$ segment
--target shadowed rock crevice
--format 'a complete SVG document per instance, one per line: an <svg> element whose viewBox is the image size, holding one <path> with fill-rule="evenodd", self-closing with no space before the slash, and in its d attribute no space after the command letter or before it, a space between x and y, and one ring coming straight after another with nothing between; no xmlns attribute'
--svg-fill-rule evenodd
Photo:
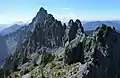
<svg viewBox="0 0 120 78"><path fill-rule="evenodd" d="M83 44L84 43L79 42L81 43L79 43L75 46L70 45L66 48L65 53L65 63L70 64L76 63L79 62L84 63L84 53L83 49L84 51Z"/></svg>

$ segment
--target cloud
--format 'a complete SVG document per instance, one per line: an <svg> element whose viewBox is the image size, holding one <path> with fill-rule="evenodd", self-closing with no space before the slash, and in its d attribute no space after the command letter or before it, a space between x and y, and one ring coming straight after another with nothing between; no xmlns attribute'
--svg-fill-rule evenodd
<svg viewBox="0 0 120 78"><path fill-rule="evenodd" d="M71 19L76 20L76 19L80 19L82 21L95 21L100 20L98 21L111 20L119 20L120 18L120 14L113 14L99 13L87 13L83 12L85 13L80 12L82 13L78 12L80 13L76 12L64 11L62 12L54 12L52 13L56 19L61 20L63 22L67 22Z"/></svg>
<svg viewBox="0 0 120 78"><path fill-rule="evenodd" d="M64 10L70 10L70 8L61 8Z"/></svg>
<svg viewBox="0 0 120 78"><path fill-rule="evenodd" d="M79 13L69 12L56 12L58 13L54 12L56 13L52 13L55 18L62 21L63 22L67 22L71 19L76 20L76 19L80 19L82 21L87 19L87 16Z"/></svg>

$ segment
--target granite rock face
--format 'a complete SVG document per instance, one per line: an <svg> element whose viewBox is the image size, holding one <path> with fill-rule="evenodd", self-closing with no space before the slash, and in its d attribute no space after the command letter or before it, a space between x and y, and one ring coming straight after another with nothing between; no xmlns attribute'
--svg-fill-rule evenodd
<svg viewBox="0 0 120 78"><path fill-rule="evenodd" d="M62 43L63 37L65 33L65 29L63 25L62 26L61 22L56 20L51 14L47 14L47 15L43 22L41 22L41 21L37 23L35 28L33 32L29 37L30 38L25 40L24 45L22 45L23 49L27 46L27 47L30 48L25 51L32 53L33 52L37 52L43 48L45 50L51 50L59 47L63 45Z"/></svg>
<svg viewBox="0 0 120 78"><path fill-rule="evenodd" d="M79 32L85 33L84 32L84 30L80 21L80 20L77 19L75 22L72 20L69 21L68 24L69 29L70 27L68 35L69 39L68 37L69 42L75 38L78 31Z"/></svg>

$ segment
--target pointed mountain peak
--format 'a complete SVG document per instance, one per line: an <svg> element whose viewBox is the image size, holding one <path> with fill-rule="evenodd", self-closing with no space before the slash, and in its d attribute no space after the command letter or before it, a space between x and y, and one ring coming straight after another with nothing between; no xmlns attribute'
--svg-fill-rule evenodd
<svg viewBox="0 0 120 78"><path fill-rule="evenodd" d="M41 7L38 12L37 15L40 14L47 14L47 10L46 10L42 7Z"/></svg>
<svg viewBox="0 0 120 78"><path fill-rule="evenodd" d="M33 26L32 24L34 30L35 25L40 21L41 22L42 22L46 19L47 15L48 15L47 10L46 10L42 7L41 7L38 12L36 16L33 18L32 22Z"/></svg>
<svg viewBox="0 0 120 78"><path fill-rule="evenodd" d="M46 12L47 14L47 10L45 10L42 6L39 11L40 12Z"/></svg>
<svg viewBox="0 0 120 78"><path fill-rule="evenodd" d="M43 19L48 15L47 10L45 10L42 6L37 13L36 17L32 20L36 20Z"/></svg>

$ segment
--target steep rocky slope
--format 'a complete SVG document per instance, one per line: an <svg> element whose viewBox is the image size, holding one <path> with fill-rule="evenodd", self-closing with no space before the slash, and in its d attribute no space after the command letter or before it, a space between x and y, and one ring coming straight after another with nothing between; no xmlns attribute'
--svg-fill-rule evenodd
<svg viewBox="0 0 120 78"><path fill-rule="evenodd" d="M42 8L41 7L42 13L44 10L44 14L43 12L41 17L40 15L39 17L43 18L39 20L37 16L34 20L37 21L29 25L36 23L35 27L30 31L28 32L21 45L20 48L16 49L14 53L6 59L5 63L3 67L0 71L0 77L2 78L4 75L4 77L17 78L66 78L120 78L120 68L120 48L119 50L120 42L120 34L116 31L114 27L111 27L104 24L96 28L92 35L87 35L85 32L80 20L77 19L76 21L70 20L68 23L68 25L64 24L62 25L60 21L56 20L51 14L47 14L47 11Z"/></svg>
<svg viewBox="0 0 120 78"><path fill-rule="evenodd" d="M9 55L15 52L16 48L19 48L20 46L20 45L25 37L26 36L27 36L28 29L27 28L29 27L26 26L24 26L22 27L16 31L7 35L3 36L6 42L7 48L8 46L8 51Z"/></svg>
<svg viewBox="0 0 120 78"><path fill-rule="evenodd" d="M7 46L5 42L4 37L0 35L0 67L1 65L4 61L4 60L8 55L7 50Z"/></svg>

